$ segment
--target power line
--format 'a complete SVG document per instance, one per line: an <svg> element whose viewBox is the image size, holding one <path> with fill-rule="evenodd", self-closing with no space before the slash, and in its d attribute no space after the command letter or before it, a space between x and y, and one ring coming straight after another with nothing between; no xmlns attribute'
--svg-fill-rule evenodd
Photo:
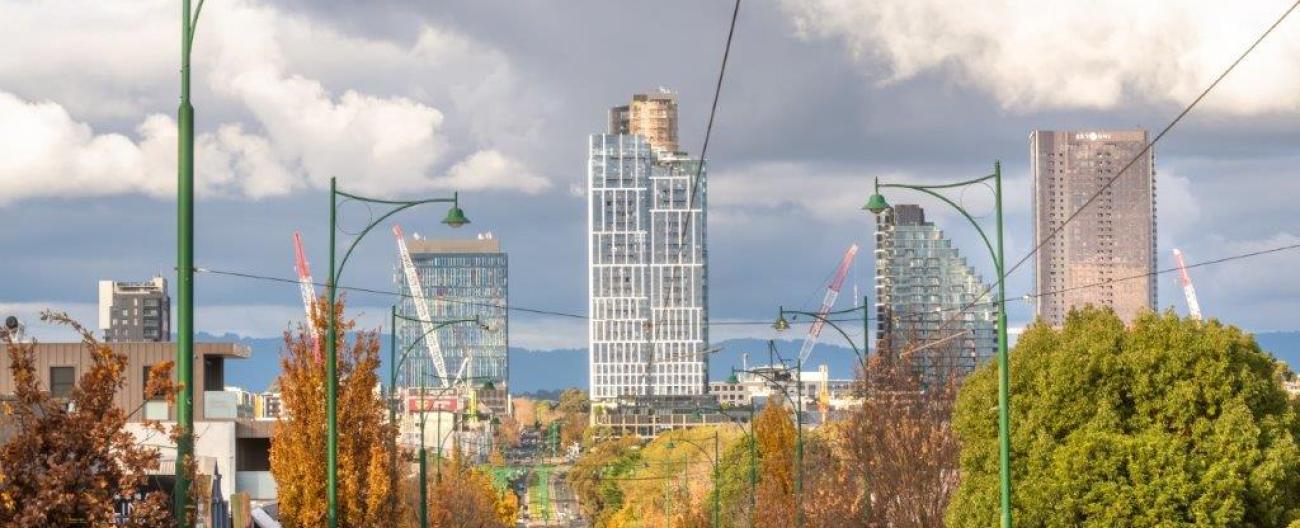
<svg viewBox="0 0 1300 528"><path fill-rule="evenodd" d="M1178 271L1177 266L1114 279L1038 293L1024 294L1021 299L1042 297L1139 279ZM492 308L503 308L507 310L533 314L587 320L589 316L580 314L514 305L502 305L457 299L443 298L439 301ZM1287 251L1300 249L1300 243L1232 255L1185 265L1188 270ZM236 271L207 268L196 268L196 272L239 278L298 285L297 279ZM338 290L414 299L412 295L403 292L362 287L339 285ZM974 306L996 306L996 301L971 302L960 308L943 309L930 312L915 312L901 316L895 319L953 312L962 312ZM735 320L731 321L710 321L709 326L771 326L773 321L759 320ZM814 323L816 318L799 319L796 314L787 321L793 325ZM829 322L861 322L862 318L830 318ZM876 317L868 316L867 321L876 321ZM322 283L313 283L322 287L329 287Z"/></svg>
<svg viewBox="0 0 1300 528"><path fill-rule="evenodd" d="M1119 278L1037 293L1029 293L1022 295L1020 299L1029 299L1061 294L1074 291L1092 288L1149 277L1178 272L1179 268L1175 266L1168 268L1131 275ZM1186 265L1186 269L1192 269L1293 250L1300 249L1300 243L1236 254ZM960 308L954 308L929 312L914 312L895 318L900 319L931 314L939 314L951 312L962 312L976 306L997 306L997 301L984 301L967 304Z"/></svg>
<svg viewBox="0 0 1300 528"><path fill-rule="evenodd" d="M511 311L550 316L587 320L590 316L553 310L527 307L510 304L505 305L450 298L439 298L438 301L464 305L503 309ZM298 285L299 281L295 279L245 272L207 268L196 268L196 272L239 278ZM404 292L361 287L339 285L338 290L396 297L406 299L415 299L413 295ZM746 320L709 322L709 326L754 326L758 325L771 326L774 321ZM858 321L862 319L830 319L834 322L848 322ZM813 321L791 321L792 324L811 324ZM328 284L314 282L314 284L323 288L329 288Z"/></svg>
<svg viewBox="0 0 1300 528"><path fill-rule="evenodd" d="M715 85L715 89L699 159L696 169L696 173L691 185L691 190L686 204L688 212L694 208L710 140L730 52L734 36L741 0L735 0L734 6L717 80ZM679 245L683 245L686 234L689 230L693 214L687 214L679 238Z"/></svg>
<svg viewBox="0 0 1300 528"><path fill-rule="evenodd" d="M1286 10L1190 103L1149 142L1119 171L1107 181L1077 209L1043 238L1025 255L1020 259L969 305L960 311L964 311L976 305L975 303L987 296L992 290L1031 258L1048 242L1063 231L1066 225L1076 218L1133 165L1140 159L1148 154L1153 146L1158 142L1192 110L1270 34L1300 5L1300 0L1298 0Z"/></svg>

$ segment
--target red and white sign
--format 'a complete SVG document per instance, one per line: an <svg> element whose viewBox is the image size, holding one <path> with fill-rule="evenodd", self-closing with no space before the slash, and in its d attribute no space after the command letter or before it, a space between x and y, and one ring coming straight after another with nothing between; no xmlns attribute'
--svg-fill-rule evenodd
<svg viewBox="0 0 1300 528"><path fill-rule="evenodd" d="M425 397L422 402L421 397L415 396L407 398L407 404L406 408L408 413L441 411L444 412L454 412L458 411L460 406L458 398L444 397Z"/></svg>

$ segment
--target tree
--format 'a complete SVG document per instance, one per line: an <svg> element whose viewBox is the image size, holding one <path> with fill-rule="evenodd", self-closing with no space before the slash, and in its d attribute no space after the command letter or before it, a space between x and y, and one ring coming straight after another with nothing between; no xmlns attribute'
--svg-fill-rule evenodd
<svg viewBox="0 0 1300 528"><path fill-rule="evenodd" d="M910 528L942 526L946 509L957 486L959 445L950 424L959 375L939 362L932 362L929 370L915 369L915 357L904 359L908 354L894 354L883 351L872 358L863 404L844 423L832 424L824 449L819 448L824 442L813 444L809 450L809 474L816 476L811 484L817 502L809 508L823 515L838 515L847 523ZM823 489L841 491L827 495L820 493ZM852 504L841 501L850 495L854 498ZM938 350L941 357L950 355ZM842 450L845 456L834 456Z"/></svg>
<svg viewBox="0 0 1300 528"><path fill-rule="evenodd" d="M82 336L83 344L90 353L92 363L66 399L53 397L40 386L35 369L35 343L15 343L6 335L6 347L14 383L14 397L3 409L13 436L0 450L0 526L44 527L83 526L105 526L113 524L115 500L135 495L143 492L148 470L159 466L159 451L146 447L124 427L132 414L114 404L115 394L125 386L126 356L97 341L90 332L63 314L43 312L42 319L70 326ZM133 502L124 524L133 527L162 527L172 525L168 495L156 490ZM171 364L152 367L146 389L147 397L174 400L175 387L170 380ZM163 428L155 422L150 425L158 433L165 434Z"/></svg>
<svg viewBox="0 0 1300 528"><path fill-rule="evenodd" d="M379 347L378 333L371 331L356 332L350 340L346 338L356 323L342 320L343 304L341 300L336 307L338 351L337 370L339 374L337 409L338 443L338 514L341 525L360 528L394 526L400 514L391 459L392 439L396 432L392 424L386 423L386 405L374 390L378 383ZM285 347L281 360L282 372L279 380L286 417L274 424L270 457L272 474L277 482L281 516L289 526L320 526L326 523L326 460L325 366L313 348L313 341L304 325L295 332L285 332ZM328 309L315 310L322 315L312 322L322 335L327 332Z"/></svg>
<svg viewBox="0 0 1300 528"><path fill-rule="evenodd" d="M794 494L794 474L796 435L791 412L781 403L773 398L755 419L754 428L761 457L760 471L761 479L758 484L756 526L782 528L796 525L796 498Z"/></svg>
<svg viewBox="0 0 1300 528"><path fill-rule="evenodd" d="M1295 442L1300 420L1274 376L1273 358L1261 351L1251 336L1232 326L1177 318L1173 313L1140 315L1128 329L1112 311L1089 308L1071 313L1059 331L1039 322L1022 334L1011 358L1013 504L1018 526L1219 526L1260 527L1285 526L1300 517L1300 450ZM958 398L953 424L961 441L961 483L947 516L950 526L985 527L998 524L997 367L985 366L969 377Z"/></svg>
<svg viewBox="0 0 1300 528"><path fill-rule="evenodd" d="M444 528L507 528L514 525L517 514L517 500L512 508L506 495L514 496L511 492L500 493L493 487L490 476L466 463L458 444L453 450L451 459L437 462L443 464L440 483L435 475L430 475L429 496L429 518L431 527ZM418 504L418 493L414 498Z"/></svg>

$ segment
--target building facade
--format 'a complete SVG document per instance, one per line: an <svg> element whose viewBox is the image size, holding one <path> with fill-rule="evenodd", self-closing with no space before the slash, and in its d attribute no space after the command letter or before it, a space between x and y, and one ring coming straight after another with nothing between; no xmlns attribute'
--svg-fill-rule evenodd
<svg viewBox="0 0 1300 528"><path fill-rule="evenodd" d="M876 243L876 286L877 342L893 354L905 354L915 371L934 376L964 375L995 354L997 346L995 294L984 295L989 288L938 227L925 219L924 211L919 205L899 204L884 211L877 218Z"/></svg>
<svg viewBox="0 0 1300 528"><path fill-rule="evenodd" d="M99 281L99 327L106 342L171 342L170 323L170 298L165 277L155 277L145 282Z"/></svg>
<svg viewBox="0 0 1300 528"><path fill-rule="evenodd" d="M434 321L478 318L482 326L470 323L453 324L437 330L422 339L436 339L444 357L449 377L463 378L480 387L490 381L491 389L478 389L479 400L497 414L506 412L509 373L508 354L508 257L501 249L500 240L486 234L472 240L441 240L407 239L407 246L429 305L429 312ZM398 318L396 326L398 351L409 351L398 377L399 387L441 386L425 344L420 338L425 335L421 323ZM397 281L403 296L398 313L417 319L414 302L399 263Z"/></svg>
<svg viewBox="0 0 1300 528"><path fill-rule="evenodd" d="M707 291L707 177L700 161L679 152L655 147L645 135L621 132L612 121L610 133L592 135L589 139L588 187L589 299L589 385L593 401L613 402L624 396L677 396L705 394L708 368L703 354L708 342ZM675 101L672 107L672 137L676 137Z"/></svg>
<svg viewBox="0 0 1300 528"><path fill-rule="evenodd" d="M1146 130L1049 131L1039 130L1030 134L1030 153L1033 176L1034 236L1038 242L1064 225L1064 229L1040 248L1035 257L1036 316L1050 324L1060 326L1071 309L1088 305L1111 307L1126 322L1157 305L1157 284L1153 276L1156 264L1156 187L1153 149L1142 153L1148 139ZM1095 195L1096 199L1066 225L1065 221ZM1103 189L1135 157L1136 161L1108 187Z"/></svg>

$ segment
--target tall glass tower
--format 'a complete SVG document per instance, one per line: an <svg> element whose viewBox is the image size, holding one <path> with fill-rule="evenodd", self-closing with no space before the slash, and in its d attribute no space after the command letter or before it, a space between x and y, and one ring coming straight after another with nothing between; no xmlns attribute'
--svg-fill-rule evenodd
<svg viewBox="0 0 1300 528"><path fill-rule="evenodd" d="M881 347L889 353L905 357L914 370L932 379L969 373L978 364L993 356L997 348L996 307L990 302L975 302L988 288L940 229L926 220L923 209L919 205L901 204L892 207L878 217L876 235L876 289L877 337Z"/></svg>
<svg viewBox="0 0 1300 528"><path fill-rule="evenodd" d="M699 395L706 393L707 369L704 353L708 343L707 316L707 178L697 159L653 145L645 135L621 130L612 125L610 133L589 136L588 178L589 306L589 382L592 400L612 400L625 396ZM675 105L671 106L672 115L664 119L676 127Z"/></svg>
<svg viewBox="0 0 1300 528"><path fill-rule="evenodd" d="M508 377L508 257L501 249L500 241L487 234L476 240L438 240L408 239L407 244L434 321L478 318L487 328L471 324L456 324L441 328L425 339L438 339L450 377L472 378L471 386L480 386L491 380L493 388L476 392L480 403L488 405L494 412L505 412ZM429 378L436 373L424 343L417 343L404 363L398 378L399 386L420 387L423 376L426 387L441 386L441 380ZM424 334L420 323L398 319L396 328L398 350L405 350ZM396 279L403 297L398 312L414 318L417 310L399 265Z"/></svg>

